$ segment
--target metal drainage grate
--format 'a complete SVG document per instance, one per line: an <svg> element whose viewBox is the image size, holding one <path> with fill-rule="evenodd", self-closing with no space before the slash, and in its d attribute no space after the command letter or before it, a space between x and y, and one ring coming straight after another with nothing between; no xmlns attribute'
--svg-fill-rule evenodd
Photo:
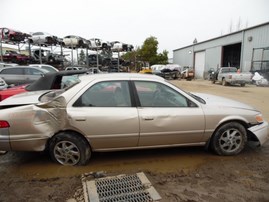
<svg viewBox="0 0 269 202"><path fill-rule="evenodd" d="M95 202L150 202L159 201L161 198L150 182L147 178L144 173L138 173L134 175L120 175L112 177L101 178L96 180L86 181L86 191L89 193L85 196L89 199L84 201Z"/></svg>

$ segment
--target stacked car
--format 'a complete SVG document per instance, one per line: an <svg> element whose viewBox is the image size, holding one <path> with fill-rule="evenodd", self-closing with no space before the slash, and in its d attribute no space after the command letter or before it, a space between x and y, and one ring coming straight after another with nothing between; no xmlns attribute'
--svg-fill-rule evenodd
<svg viewBox="0 0 269 202"><path fill-rule="evenodd" d="M91 51L95 51L95 53L90 52L90 54L84 60L81 64L94 65L100 65L104 67L119 65L118 58L116 61L113 57L113 52L125 52L132 51L134 47L130 44L124 43L119 41L115 41L111 42L98 38L94 38L86 39L80 36L74 35L68 35L62 38L60 38L52 34L45 32L41 31L35 32L28 34L22 32L7 28L0 28L0 38L2 42L10 44L29 43L29 49L25 45L25 50L27 55L20 53L20 46L18 53L12 50L7 52L0 57L1 61L21 64L38 63L43 63L53 65L64 65L67 61L65 56L70 55L70 53L63 55L64 50L62 48L76 49L80 48L82 49L86 49ZM61 48L60 54L58 53L54 53L53 49L49 50L46 49L47 46L60 46ZM102 60L98 63L97 57ZM71 55L73 62L73 51Z"/></svg>

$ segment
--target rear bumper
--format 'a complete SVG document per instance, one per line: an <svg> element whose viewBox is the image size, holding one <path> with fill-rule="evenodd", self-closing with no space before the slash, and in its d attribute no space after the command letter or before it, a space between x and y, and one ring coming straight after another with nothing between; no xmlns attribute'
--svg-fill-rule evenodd
<svg viewBox="0 0 269 202"><path fill-rule="evenodd" d="M238 79L240 80L227 80L228 83L233 84L244 84L251 83L251 80L242 80Z"/></svg>
<svg viewBox="0 0 269 202"><path fill-rule="evenodd" d="M247 129L254 134L257 138L259 141L261 147L265 142L269 140L269 126L268 122L265 121L265 122L259 125L254 126L250 128Z"/></svg>
<svg viewBox="0 0 269 202"><path fill-rule="evenodd" d="M10 151L11 149L10 145L9 132L8 128L1 128L0 131L0 151Z"/></svg>

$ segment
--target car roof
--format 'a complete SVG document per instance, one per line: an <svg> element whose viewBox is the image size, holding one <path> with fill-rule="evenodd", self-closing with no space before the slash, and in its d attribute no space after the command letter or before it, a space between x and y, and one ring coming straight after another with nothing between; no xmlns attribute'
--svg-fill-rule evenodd
<svg viewBox="0 0 269 202"><path fill-rule="evenodd" d="M150 74L146 74L132 73L112 73L108 74L94 74L81 76L79 79L82 81L86 81L90 79L90 80L99 79L133 79L138 79L153 80L157 80L161 81L165 80L164 78L154 75Z"/></svg>
<svg viewBox="0 0 269 202"><path fill-rule="evenodd" d="M35 69L41 71L45 73L48 73L48 71L37 67L26 66L22 66L16 65L15 66L3 67L4 68L0 67L0 71L4 70L5 69L20 68L26 68Z"/></svg>

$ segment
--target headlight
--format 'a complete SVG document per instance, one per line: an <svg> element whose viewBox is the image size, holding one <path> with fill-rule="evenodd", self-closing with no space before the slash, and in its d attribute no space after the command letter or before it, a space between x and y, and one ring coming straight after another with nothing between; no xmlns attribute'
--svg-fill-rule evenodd
<svg viewBox="0 0 269 202"><path fill-rule="evenodd" d="M263 122L263 118L261 114L259 114L255 116L255 118L258 123L262 123Z"/></svg>

